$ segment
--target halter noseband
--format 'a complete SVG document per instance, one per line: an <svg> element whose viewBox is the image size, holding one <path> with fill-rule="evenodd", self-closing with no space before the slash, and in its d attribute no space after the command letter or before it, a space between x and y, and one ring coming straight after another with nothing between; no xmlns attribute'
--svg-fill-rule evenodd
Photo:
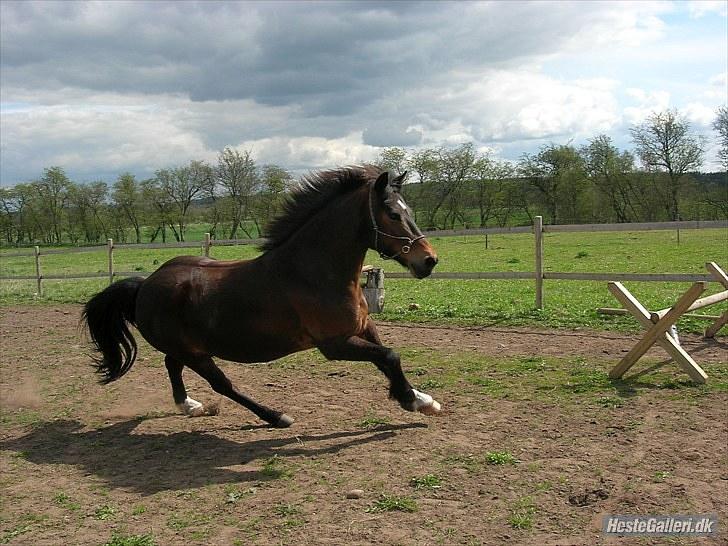
<svg viewBox="0 0 728 546"><path fill-rule="evenodd" d="M411 250L412 245L416 242L426 237L421 234L413 239L405 236L398 236L387 233L380 230L375 218L373 204L373 189L375 184L371 183L369 189L369 207L370 217L374 234L374 250L377 251L380 257L385 260L394 259L403 254L408 254ZM378 240L380 235L386 237L397 240L406 241L406 243L402 245L400 251L393 255L388 255L379 249L379 245Z"/></svg>

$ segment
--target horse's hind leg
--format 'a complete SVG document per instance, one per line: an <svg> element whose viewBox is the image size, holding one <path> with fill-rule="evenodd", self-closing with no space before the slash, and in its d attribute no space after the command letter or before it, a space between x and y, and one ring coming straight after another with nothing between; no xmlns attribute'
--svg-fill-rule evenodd
<svg viewBox="0 0 728 546"><path fill-rule="evenodd" d="M165 363L171 383L174 401L178 408L187 415L192 416L200 416L206 413L203 404L191 398L187 395L184 383L182 377L182 372L184 364L168 355L165 358Z"/></svg>
<svg viewBox="0 0 728 546"><path fill-rule="evenodd" d="M256 402L249 397L237 390L237 389L210 357L196 357L185 364L209 382L211 387L218 393L225 396L247 408L265 421L276 427L283 428L290 426L293 422L293 419L281 412L274 410Z"/></svg>

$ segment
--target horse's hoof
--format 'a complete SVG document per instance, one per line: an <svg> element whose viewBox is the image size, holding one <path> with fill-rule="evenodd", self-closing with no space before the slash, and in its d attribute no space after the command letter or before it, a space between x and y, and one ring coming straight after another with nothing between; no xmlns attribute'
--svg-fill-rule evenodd
<svg viewBox="0 0 728 546"><path fill-rule="evenodd" d="M294 423L294 419L285 414L281 414L277 422L272 425L276 427L277 428L285 428L289 427Z"/></svg>
<svg viewBox="0 0 728 546"><path fill-rule="evenodd" d="M424 415L433 416L441 414L442 411L440 403L434 400L433 400L431 405L422 406L418 408L418 411Z"/></svg>
<svg viewBox="0 0 728 546"><path fill-rule="evenodd" d="M205 415L206 413L205 407L199 402L191 398L187 397L183 403L177 405L180 410L186 415L190 417L197 417Z"/></svg>
<svg viewBox="0 0 728 546"><path fill-rule="evenodd" d="M441 413L441 405L429 395L425 393L417 391L416 389L412 389L415 396L415 399L413 403L413 410L414 410L429 416L437 415Z"/></svg>

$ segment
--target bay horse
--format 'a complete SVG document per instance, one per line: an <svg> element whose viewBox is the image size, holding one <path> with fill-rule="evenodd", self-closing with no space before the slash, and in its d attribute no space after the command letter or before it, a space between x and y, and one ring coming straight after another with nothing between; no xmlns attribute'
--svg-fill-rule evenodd
<svg viewBox="0 0 728 546"><path fill-rule="evenodd" d="M251 260L224 261L194 256L180 256L167 261L147 278L129 278L115 282L91 298L81 314L97 354L94 359L102 384L116 380L129 371L137 356L137 345L128 325L133 325L150 345L164 354L174 401L182 412L192 417L206 414L205 406L187 395L182 375L185 365L208 381L213 390L246 407L273 427L289 427L294 420L284 413L262 405L238 390L214 362L213 357L244 363L266 362L300 351L316 347L328 360L371 361L389 380L389 394L403 409L433 415L441 412L441 405L427 394L414 390L402 371L399 354L383 345L370 317L360 284L360 274L368 248L406 267L415 278L428 277L439 258L415 223L400 192L406 173L397 176L369 164L308 174L284 204L282 213L271 222L261 256Z"/></svg>

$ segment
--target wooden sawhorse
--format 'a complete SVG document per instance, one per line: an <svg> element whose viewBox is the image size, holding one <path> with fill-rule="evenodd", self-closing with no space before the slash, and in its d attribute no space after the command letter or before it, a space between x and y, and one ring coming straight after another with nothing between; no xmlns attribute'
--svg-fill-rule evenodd
<svg viewBox="0 0 728 546"><path fill-rule="evenodd" d="M680 345L676 338L668 332L684 313L711 305L728 299L728 275L714 262L709 262L706 267L714 277L726 290L700 299L698 297L707 289L708 282L696 282L684 293L672 307L653 312L649 312L620 282L608 282L608 288L630 314L634 316L647 331L640 340L608 374L611 379L621 378L655 342L662 346L695 383L705 383L708 376L704 371ZM728 310L726 310L706 329L705 337L713 337L722 326L728 323Z"/></svg>

